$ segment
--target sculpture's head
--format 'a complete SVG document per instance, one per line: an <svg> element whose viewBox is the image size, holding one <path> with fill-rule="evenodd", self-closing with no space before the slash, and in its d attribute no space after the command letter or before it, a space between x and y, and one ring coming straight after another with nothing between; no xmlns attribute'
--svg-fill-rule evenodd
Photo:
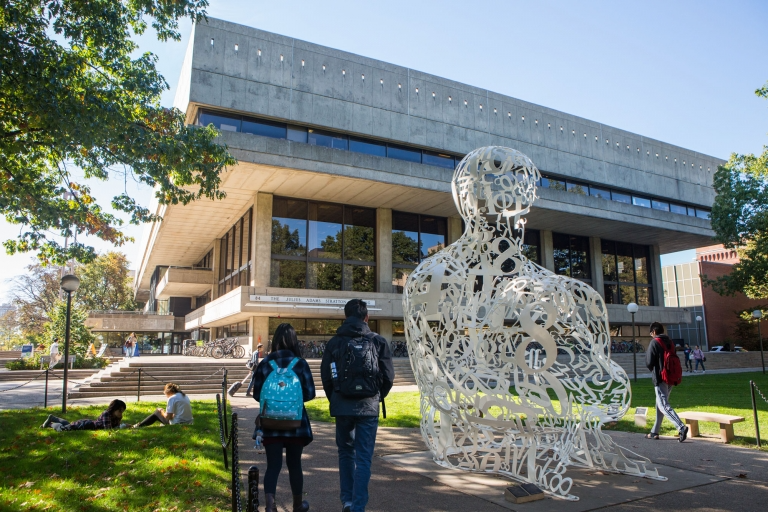
<svg viewBox="0 0 768 512"><path fill-rule="evenodd" d="M524 154L511 148L496 146L488 146L474 150L465 156L456 168L452 183L453 198L459 211L466 222L483 217L496 222L504 218L513 218L516 226L521 215L526 214L536 198L536 185L540 178L540 173L531 160Z"/></svg>

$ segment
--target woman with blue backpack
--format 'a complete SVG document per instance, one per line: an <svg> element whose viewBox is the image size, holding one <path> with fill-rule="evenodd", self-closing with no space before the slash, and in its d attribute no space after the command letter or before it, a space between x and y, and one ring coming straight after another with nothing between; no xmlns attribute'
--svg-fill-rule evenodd
<svg viewBox="0 0 768 512"><path fill-rule="evenodd" d="M283 449L285 453L293 499L293 512L308 512L309 504L303 498L303 474L301 464L302 450L314 439L304 403L315 398L315 387L309 365L300 355L300 348L294 328L289 323L281 323L274 332L270 354L261 361L254 372L253 381L253 396L260 404L260 414L256 421L263 433L262 440L267 459L267 466L264 476L265 512L277 512L275 497L278 477L282 467Z"/></svg>

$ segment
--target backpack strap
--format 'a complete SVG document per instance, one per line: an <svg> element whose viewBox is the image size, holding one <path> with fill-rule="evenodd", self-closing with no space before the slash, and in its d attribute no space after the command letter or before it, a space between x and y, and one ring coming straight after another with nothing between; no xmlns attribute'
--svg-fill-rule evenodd
<svg viewBox="0 0 768 512"><path fill-rule="evenodd" d="M275 361L274 360L270 360L269 363L270 367L275 371L276 371L279 369Z"/></svg>
<svg viewBox="0 0 768 512"><path fill-rule="evenodd" d="M286 370L292 370L299 360L299 358L295 357L294 357L286 368Z"/></svg>

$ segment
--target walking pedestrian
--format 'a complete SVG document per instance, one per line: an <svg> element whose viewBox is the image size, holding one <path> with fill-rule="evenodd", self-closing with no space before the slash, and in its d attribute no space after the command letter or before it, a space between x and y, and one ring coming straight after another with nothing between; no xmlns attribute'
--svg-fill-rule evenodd
<svg viewBox="0 0 768 512"><path fill-rule="evenodd" d="M260 343L258 343L257 347L253 354L252 353L251 359L248 364L251 371L251 377L249 385L246 392L246 397L251 396L251 392L254 386L255 382L255 373L258 366L261 355L260 355L263 345Z"/></svg>
<svg viewBox="0 0 768 512"><path fill-rule="evenodd" d="M689 344L685 344L684 349L684 355L686 371L691 372L693 371L693 364L692 360L693 360L692 350Z"/></svg>
<svg viewBox="0 0 768 512"><path fill-rule="evenodd" d="M59 361L61 357L59 349L59 341L58 337L54 337L53 341L49 349L49 354L50 358L49 365L49 369L53 369Z"/></svg>
<svg viewBox="0 0 768 512"><path fill-rule="evenodd" d="M275 497L278 478L282 467L283 449L285 454L293 500L293 512L307 512L310 508L308 502L303 499L303 473L301 462L303 450L313 439L311 425L303 403L316 398L315 387L310 367L301 355L295 330L289 323L282 323L276 329L272 340L270 354L259 363L254 373L253 383L253 396L260 404L260 413L257 421L263 432L262 440L267 459L267 466L264 476L265 512L277 512ZM274 401L279 401L280 405L270 406Z"/></svg>
<svg viewBox="0 0 768 512"><path fill-rule="evenodd" d="M669 403L669 397L672 387L680 383L682 376L682 371L674 343L664 332L663 324L655 322L650 325L650 334L653 338L646 353L646 366L651 373L656 399L656 419L650 433L646 435L647 439L659 439L659 434L663 418L666 417L677 427L679 442L683 442L687 438L688 428L681 420Z"/></svg>
<svg viewBox="0 0 768 512"><path fill-rule="evenodd" d="M706 371L704 364L706 358L698 345L697 345L693 351L693 355L695 362L695 371L699 371L698 370L699 365L701 365L703 375Z"/></svg>
<svg viewBox="0 0 768 512"><path fill-rule="evenodd" d="M343 512L364 512L368 499L368 486L371 475L371 462L374 450L378 425L379 408L392 387L395 375L389 346L386 339L369 329L367 304L359 299L352 299L345 306L346 319L333 338L327 343L321 364L321 375L323 387L330 402L330 415L336 417L336 441L339 459L340 497Z"/></svg>

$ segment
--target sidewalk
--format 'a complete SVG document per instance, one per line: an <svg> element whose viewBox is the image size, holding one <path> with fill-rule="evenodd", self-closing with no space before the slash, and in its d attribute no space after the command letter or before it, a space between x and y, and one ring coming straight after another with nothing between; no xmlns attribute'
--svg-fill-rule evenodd
<svg viewBox="0 0 768 512"><path fill-rule="evenodd" d="M500 506L492 501L499 501L498 479L492 476L476 475L457 471L452 479L437 479L420 474L415 467L406 468L386 460L385 456L412 454L426 451L419 429L381 427L378 432L370 486L369 512L414 511L492 511L519 510L524 512L537 510L611 510L626 512L644 510L754 511L764 509L758 504L768 502L768 453L695 439L680 443L674 440L649 441L640 434L613 432L609 433L617 443L649 458L671 477L669 484L684 488L666 492L662 483L623 475L602 475L593 471L585 473L593 480L581 486L576 482L571 492L581 497L576 503L549 499L533 504ZM340 509L334 424L313 422L314 442L305 448L303 459L305 495L314 511L335 511ZM250 398L236 397L229 402L239 417L240 460L243 486L247 486L247 470L252 465L258 466L262 483L266 464L265 455L255 453L251 437L258 404ZM283 467L276 496L279 512L291 512L291 497L287 469ZM605 506L605 496L595 496L606 486L616 497L612 505ZM650 496L627 502L634 486ZM676 470L684 470L692 487L680 480L681 473ZM488 482L479 489L470 489L469 478L473 483ZM259 491L262 508L264 501L263 486Z"/></svg>

